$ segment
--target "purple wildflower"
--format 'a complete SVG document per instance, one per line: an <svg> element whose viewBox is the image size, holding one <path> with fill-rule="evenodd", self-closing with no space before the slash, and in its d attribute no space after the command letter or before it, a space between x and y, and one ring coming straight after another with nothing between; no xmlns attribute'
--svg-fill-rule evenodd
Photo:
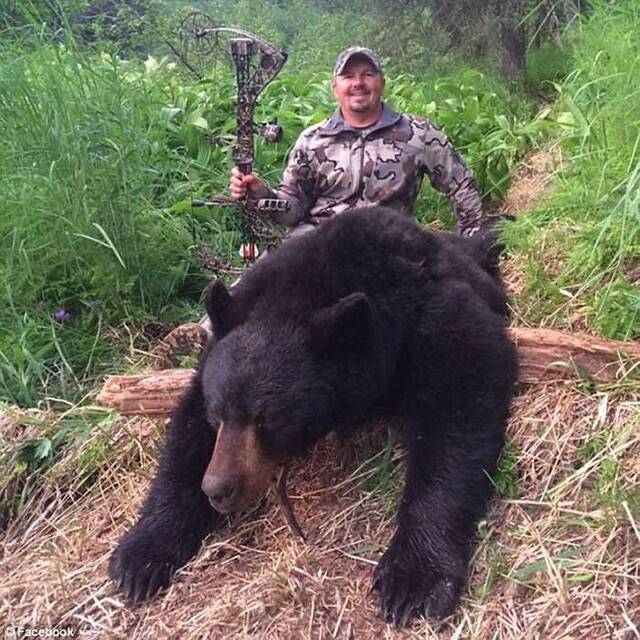
<svg viewBox="0 0 640 640"><path fill-rule="evenodd" d="M84 303L88 308L92 310L96 310L98 306L99 302L96 300L89 300Z"/></svg>
<svg viewBox="0 0 640 640"><path fill-rule="evenodd" d="M52 314L52 318L58 322L62 322L71 318L71 313L64 309L58 309Z"/></svg>

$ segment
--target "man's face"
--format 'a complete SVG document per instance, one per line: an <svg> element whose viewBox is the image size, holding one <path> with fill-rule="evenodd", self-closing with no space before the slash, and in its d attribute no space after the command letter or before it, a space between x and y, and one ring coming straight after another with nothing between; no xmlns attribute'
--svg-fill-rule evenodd
<svg viewBox="0 0 640 640"><path fill-rule="evenodd" d="M363 115L379 113L381 99L385 86L384 77L365 59L354 57L345 67L340 75L336 76L333 82L333 92L343 112L343 116L351 113Z"/></svg>

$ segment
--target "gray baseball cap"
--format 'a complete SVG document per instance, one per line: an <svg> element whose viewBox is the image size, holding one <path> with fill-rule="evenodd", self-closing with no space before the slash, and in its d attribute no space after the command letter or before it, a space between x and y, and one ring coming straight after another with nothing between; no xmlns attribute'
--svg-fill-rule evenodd
<svg viewBox="0 0 640 640"><path fill-rule="evenodd" d="M354 57L361 57L367 59L376 70L382 75L382 69L378 58L370 49L359 46L353 46L346 49L338 55L334 68L333 75L334 78L342 73L349 61Z"/></svg>

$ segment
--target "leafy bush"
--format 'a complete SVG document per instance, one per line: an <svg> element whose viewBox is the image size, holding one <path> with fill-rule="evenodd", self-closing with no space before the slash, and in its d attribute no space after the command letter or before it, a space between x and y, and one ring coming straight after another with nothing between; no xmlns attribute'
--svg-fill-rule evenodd
<svg viewBox="0 0 640 640"><path fill-rule="evenodd" d="M147 52L155 50L158 46L158 40L162 34L164 9L158 0L85 0L81 9L72 13L68 12L69 24L75 35L85 43L100 42L102 49L108 43L112 52L122 55L130 55L136 52Z"/></svg>
<svg viewBox="0 0 640 640"><path fill-rule="evenodd" d="M436 79L431 83L420 82L407 76L402 76L389 82L389 100L396 108L428 117L445 131L474 172L483 196L497 200L503 197L509 185L511 170L523 153L542 139L552 127L547 109L532 118L529 107L518 97L510 97L492 85L488 78L476 70L468 70L453 77Z"/></svg>
<svg viewBox="0 0 640 640"><path fill-rule="evenodd" d="M27 47L38 43L37 37L48 33L53 39L71 46L80 44L123 56L153 52L163 47L166 34L174 31L177 19L174 11L167 11L163 3L158 0L19 0L9 0L7 7L0 10L0 31L5 41L17 40Z"/></svg>

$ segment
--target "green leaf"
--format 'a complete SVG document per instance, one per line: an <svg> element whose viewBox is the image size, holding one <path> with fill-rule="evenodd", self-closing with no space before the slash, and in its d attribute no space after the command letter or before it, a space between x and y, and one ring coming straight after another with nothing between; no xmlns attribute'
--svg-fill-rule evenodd
<svg viewBox="0 0 640 640"><path fill-rule="evenodd" d="M169 209L170 212L174 214L180 214L180 215L192 213L193 208L191 204L191 199L183 199L173 204Z"/></svg>
<svg viewBox="0 0 640 640"><path fill-rule="evenodd" d="M182 112L182 109L179 107L165 107L161 109L161 115L168 120L172 119L178 114Z"/></svg>
<svg viewBox="0 0 640 640"><path fill-rule="evenodd" d="M207 131L209 130L209 126L207 121L202 115L192 114L187 120L188 123L197 128Z"/></svg>
<svg viewBox="0 0 640 640"><path fill-rule="evenodd" d="M562 126L569 127L576 127L576 120L574 114L570 112L562 112L555 117L556 122Z"/></svg>
<svg viewBox="0 0 640 640"><path fill-rule="evenodd" d="M544 557L531 563L511 573L508 577L517 582L523 582L536 573L547 570L547 560ZM569 566L573 558L580 555L587 549L584 545L558 553L550 560L555 564L564 567Z"/></svg>
<svg viewBox="0 0 640 640"><path fill-rule="evenodd" d="M582 574L567 577L567 581L571 583L580 583L587 582L593 579L595 575L594 573L586 573Z"/></svg>

